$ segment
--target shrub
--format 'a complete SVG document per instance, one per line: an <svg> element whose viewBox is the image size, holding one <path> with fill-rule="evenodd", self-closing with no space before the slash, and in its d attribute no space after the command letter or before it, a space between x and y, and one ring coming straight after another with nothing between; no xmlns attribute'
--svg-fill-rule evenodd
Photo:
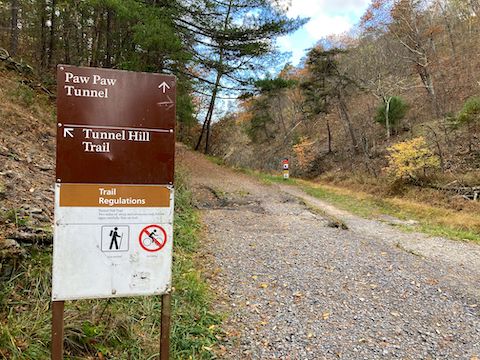
<svg viewBox="0 0 480 360"><path fill-rule="evenodd" d="M390 125L392 128L396 127L405 116L408 109L408 105L402 98L394 96L390 99L388 115ZM386 127L386 117L387 105L384 101L376 110L375 121L382 124Z"/></svg>
<svg viewBox="0 0 480 360"><path fill-rule="evenodd" d="M423 137L419 137L411 140L398 143L387 149L389 153L388 157L388 166L386 169L388 174L397 180L417 183L427 178L427 170L437 170L440 166L440 160L428 147L427 143Z"/></svg>
<svg viewBox="0 0 480 360"><path fill-rule="evenodd" d="M465 102L461 110L457 116L457 122L460 124L472 123L472 122L480 120L480 97L471 97Z"/></svg>

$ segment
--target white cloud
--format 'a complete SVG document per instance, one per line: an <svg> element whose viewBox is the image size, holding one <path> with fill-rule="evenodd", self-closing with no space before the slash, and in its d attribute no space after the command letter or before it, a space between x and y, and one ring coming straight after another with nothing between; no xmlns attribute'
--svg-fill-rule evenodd
<svg viewBox="0 0 480 360"><path fill-rule="evenodd" d="M353 25L352 21L348 18L343 16L334 16L330 17L322 14L320 14L309 21L305 26L306 31L311 38L315 40L318 40L328 35L335 34L340 34L345 32L349 30Z"/></svg>
<svg viewBox="0 0 480 360"><path fill-rule="evenodd" d="M304 16L314 18L322 14L347 14L357 16L361 15L372 0L292 0L288 10L288 15L292 17L299 16Z"/></svg>
<svg viewBox="0 0 480 360"><path fill-rule="evenodd" d="M309 20L302 29L293 34L278 39L278 43L283 50L292 52L292 61L295 65L305 54L305 50L312 46L321 39L329 35L337 35L349 31L359 20L372 0L291 0L286 14L290 17L307 17ZM287 2L290 0L283 0Z"/></svg>
<svg viewBox="0 0 480 360"><path fill-rule="evenodd" d="M309 17L310 19L305 26L307 33L314 40L318 40L323 37L332 34L339 34L349 30L358 20L364 12L371 0L293 0L286 14L290 17Z"/></svg>

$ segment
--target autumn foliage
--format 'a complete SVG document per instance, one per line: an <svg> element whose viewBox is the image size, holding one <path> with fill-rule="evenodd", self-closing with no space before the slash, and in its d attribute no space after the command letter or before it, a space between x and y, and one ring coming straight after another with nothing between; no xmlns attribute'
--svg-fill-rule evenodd
<svg viewBox="0 0 480 360"><path fill-rule="evenodd" d="M306 55L305 60L296 67L287 65L269 85L280 84L287 80L295 80L295 85L278 88L274 91L261 91L248 99L247 105L233 116L241 121L233 139L232 133L223 132L212 148L215 155L223 157L231 153L253 154L253 157L242 156L242 162L235 165L278 171L282 157L292 158L291 172L293 176L321 176L354 179L372 178L376 181L394 179L405 182L425 183L429 179L442 187L453 180L480 186L480 79L478 71L480 67L480 6L479 0L373 0L357 26L347 34L321 39Z"/></svg>
<svg viewBox="0 0 480 360"><path fill-rule="evenodd" d="M440 164L439 158L428 148L425 138L420 137L409 140L400 142L388 148L388 166L386 169L387 173L394 179L410 182L418 182L421 180L426 178L429 170L436 170L439 168Z"/></svg>

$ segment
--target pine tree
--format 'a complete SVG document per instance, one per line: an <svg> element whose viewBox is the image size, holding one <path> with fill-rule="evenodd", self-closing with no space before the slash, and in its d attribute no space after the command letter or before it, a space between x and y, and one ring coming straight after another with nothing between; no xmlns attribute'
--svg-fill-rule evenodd
<svg viewBox="0 0 480 360"><path fill-rule="evenodd" d="M189 7L190 17L177 19L178 25L194 34L192 39L194 58L196 62L195 73L190 74L206 86L211 93L209 104L200 136L197 142L196 149L198 150L205 135L205 153L208 153L209 145L210 129L216 101L220 92L225 91L230 92L244 89L252 85L251 79L254 71L260 68L267 55L274 51L275 37L287 34L299 28L306 21L299 19L290 19L277 7L271 1L263 0L228 0L223 2L215 0L191 1L183 3ZM204 74L202 77L196 74Z"/></svg>

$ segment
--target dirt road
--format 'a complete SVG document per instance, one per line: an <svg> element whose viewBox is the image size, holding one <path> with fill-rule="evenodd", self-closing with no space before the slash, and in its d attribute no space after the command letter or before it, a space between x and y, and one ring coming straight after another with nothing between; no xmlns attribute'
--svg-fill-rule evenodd
<svg viewBox="0 0 480 360"><path fill-rule="evenodd" d="M389 225L375 221L361 219L311 198L294 188L262 185L249 177L213 164L198 155L180 148L178 156L180 164L189 169L196 202L202 211L202 219L206 227L205 254L209 254L213 288L218 295L218 307L227 314L225 332L230 340L219 353L219 358L226 359L477 359L480 355L480 310L479 306L480 256L479 246L426 237L420 234L406 234ZM346 222L350 229L332 228L329 219L312 212L305 202L333 214Z"/></svg>

